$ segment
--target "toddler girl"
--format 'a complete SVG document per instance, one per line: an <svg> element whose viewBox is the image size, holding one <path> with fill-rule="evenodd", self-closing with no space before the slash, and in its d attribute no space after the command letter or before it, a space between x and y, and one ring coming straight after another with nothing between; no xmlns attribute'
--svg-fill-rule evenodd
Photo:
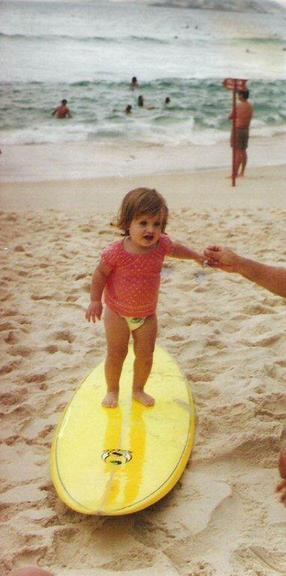
<svg viewBox="0 0 286 576"><path fill-rule="evenodd" d="M107 343L107 355L105 363L105 371L107 387L107 393L101 405L112 408L118 405L119 382L124 360L128 352L129 337L132 332L135 356L133 382L133 398L146 406L153 406L154 398L145 392L144 388L152 367L153 355L157 333L157 321L156 310L160 281L160 274L165 256L186 259L192 259L203 265L204 257L191 249L170 239L164 232L167 224L168 210L165 200L156 190L145 188L138 188L129 192L124 198L119 212L117 225L124 233L124 238L114 242L103 251L100 262L93 275L91 290L91 300L86 313L86 320L95 322L102 317L102 299L103 291L105 300L104 320Z"/></svg>

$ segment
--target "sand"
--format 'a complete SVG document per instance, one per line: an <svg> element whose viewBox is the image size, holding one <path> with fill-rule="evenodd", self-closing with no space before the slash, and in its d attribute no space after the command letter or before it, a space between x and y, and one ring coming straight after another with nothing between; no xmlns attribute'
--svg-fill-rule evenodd
<svg viewBox="0 0 286 576"><path fill-rule="evenodd" d="M7 576L11 569L33 564L51 571L57 576L273 576L286 573L285 533L286 511L274 490L279 478L277 463L285 429L286 396L285 326L286 318L285 301L237 276L198 267L195 263L168 259L164 266L158 311L160 328L158 342L175 356L192 389L198 413L197 435L191 459L181 479L169 495L152 507L134 515L120 518L85 517L66 508L57 498L49 476L49 454L54 428L64 408L81 381L105 355L105 342L102 322L93 327L84 320L91 275L101 250L119 234L110 223L124 193L139 184L156 186L167 198L171 209L168 233L198 250L213 242L226 244L244 254L270 264L284 265L286 259L285 236L286 199L285 190L286 165L250 166L245 177L233 189L224 170L178 171L117 177L110 175L89 179L40 180L4 183L1 190L1 366L1 518L1 574Z"/></svg>

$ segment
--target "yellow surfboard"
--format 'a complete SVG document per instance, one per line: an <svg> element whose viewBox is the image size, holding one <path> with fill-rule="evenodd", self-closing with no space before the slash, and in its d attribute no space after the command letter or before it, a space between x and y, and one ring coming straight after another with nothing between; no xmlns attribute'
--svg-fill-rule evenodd
<svg viewBox="0 0 286 576"><path fill-rule="evenodd" d="M156 398L155 406L147 408L131 398L132 380L134 355L131 347L125 361L121 377L119 406L114 409L101 407L101 401L105 394L104 363L99 364L83 382L67 407L56 430L51 452L51 476L59 498L72 509L84 514L103 515L123 515L133 513L150 506L168 493L174 486L182 474L190 455L194 439L195 427L195 409L189 385L180 370L177 364L165 350L156 347L152 371L145 390Z"/></svg>

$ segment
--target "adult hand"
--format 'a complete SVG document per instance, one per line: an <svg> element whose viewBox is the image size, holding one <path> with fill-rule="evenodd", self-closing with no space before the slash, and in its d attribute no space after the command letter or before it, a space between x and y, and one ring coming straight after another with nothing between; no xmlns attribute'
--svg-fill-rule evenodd
<svg viewBox="0 0 286 576"><path fill-rule="evenodd" d="M238 272L239 264L240 260L240 256L234 252L230 248L214 245L210 245L204 252L204 256L209 266L221 269L228 272Z"/></svg>

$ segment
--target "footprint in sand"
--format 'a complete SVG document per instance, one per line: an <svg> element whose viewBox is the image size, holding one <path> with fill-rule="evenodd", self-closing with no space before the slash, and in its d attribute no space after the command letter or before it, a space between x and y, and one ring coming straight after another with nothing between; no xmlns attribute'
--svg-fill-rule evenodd
<svg viewBox="0 0 286 576"><path fill-rule="evenodd" d="M16 346L11 346L9 350L9 354L12 356L16 356L27 357L31 355L34 351L32 348L26 346L20 345Z"/></svg>
<svg viewBox="0 0 286 576"><path fill-rule="evenodd" d="M80 296L79 294L70 294L68 297L67 295L66 302L73 303L77 302Z"/></svg>
<svg viewBox="0 0 286 576"><path fill-rule="evenodd" d="M244 307L242 308L241 313L248 315L252 315L269 314L273 314L273 310L271 307L258 303L251 303L253 304L248 304Z"/></svg>
<svg viewBox="0 0 286 576"><path fill-rule="evenodd" d="M24 402L26 400L28 393L28 389L23 387L20 389L16 388L15 390L7 392L3 392L1 395L1 404L5 406L11 406L15 404Z"/></svg>
<svg viewBox="0 0 286 576"><path fill-rule="evenodd" d="M72 345L67 342L63 342L63 343L59 345L55 344L51 344L44 348L42 349L45 351L49 353L50 354L54 354L58 352L61 352L67 354L72 354L73 350Z"/></svg>
<svg viewBox="0 0 286 576"><path fill-rule="evenodd" d="M3 312L3 317L13 317L13 320L4 320L0 325L0 332L13 332L21 330L22 333L28 334L32 329L32 321L28 319L24 316L18 314L18 310L8 309L4 314Z"/></svg>
<svg viewBox="0 0 286 576"><path fill-rule="evenodd" d="M24 380L24 382L29 383L45 384L48 380L50 376L48 372L44 371L43 372L39 372L35 371L25 375Z"/></svg>
<svg viewBox="0 0 286 576"><path fill-rule="evenodd" d="M146 548L137 546L133 546L135 547L128 553L122 554L118 553L117 559L102 564L102 568L105 570L123 571L127 570L133 572L131 571L143 570L148 568L152 566L156 563L156 557L157 555L155 551L146 550Z"/></svg>
<svg viewBox="0 0 286 576"><path fill-rule="evenodd" d="M281 332L280 334L272 334L256 337L244 338L244 337L238 340L241 344L245 344L246 346L250 346L257 347L255 346L263 347L267 347L277 342L280 338L284 337L284 333Z"/></svg>
<svg viewBox="0 0 286 576"><path fill-rule="evenodd" d="M261 546L250 546L246 548L241 548L235 551L234 555L245 567L246 571L252 568L259 568L259 566L267 570L266 574L269 574L269 569L277 573L285 576L286 572L286 555L284 551L279 553L278 551L274 552L267 549ZM255 572L256 574L261 573L259 572Z"/></svg>
<svg viewBox="0 0 286 576"><path fill-rule="evenodd" d="M19 367L21 363L22 359L20 360L15 360L7 363L0 367L0 375L4 375L8 374L13 371L19 368Z"/></svg>
<svg viewBox="0 0 286 576"><path fill-rule="evenodd" d="M76 274L75 279L76 280L80 280L88 277L89 278L90 278L90 274L85 272L84 273Z"/></svg>
<svg viewBox="0 0 286 576"><path fill-rule="evenodd" d="M50 354L55 354L59 350L58 346L54 344L51 344L42 349Z"/></svg>
<svg viewBox="0 0 286 576"><path fill-rule="evenodd" d="M50 301L51 300L59 300L62 298L62 294L59 293L61 292L47 291L45 292L39 293L35 293L31 294L31 299L35 301L39 301L46 300Z"/></svg>
<svg viewBox="0 0 286 576"><path fill-rule="evenodd" d="M71 330L67 329L63 329L55 332L50 333L48 336L48 341L50 342L47 346L42 349L50 354L54 354L58 352L62 352L64 353L71 354L73 350L72 345L76 337Z"/></svg>
<svg viewBox="0 0 286 576"><path fill-rule="evenodd" d="M0 324L0 332L2 332L14 329L15 328L15 324L13 322L9 321L5 321Z"/></svg>
<svg viewBox="0 0 286 576"><path fill-rule="evenodd" d="M279 420L284 421L286 412L286 398L284 393L272 393L272 394L259 400L255 411L255 415L267 420Z"/></svg>
<svg viewBox="0 0 286 576"><path fill-rule="evenodd" d="M61 330L54 333L54 335L53 335L56 340L61 340L65 341L69 343L73 343L76 337L70 330L66 329L67 330Z"/></svg>
<svg viewBox="0 0 286 576"><path fill-rule="evenodd" d="M8 332L9 333L5 336L4 340L7 344L12 345L16 344L19 341L20 337L20 332L16 330L12 330Z"/></svg>

